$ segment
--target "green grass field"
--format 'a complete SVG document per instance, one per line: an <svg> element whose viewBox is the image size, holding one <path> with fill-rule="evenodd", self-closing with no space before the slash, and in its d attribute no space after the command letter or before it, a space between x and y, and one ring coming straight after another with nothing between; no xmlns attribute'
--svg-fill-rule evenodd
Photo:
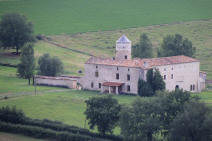
<svg viewBox="0 0 212 141"><path fill-rule="evenodd" d="M36 95L34 94L34 90L32 86L27 86L27 81L23 79L19 79L14 76L16 70L6 67L0 67L0 74L4 73L4 76L0 75L0 81L4 77L11 77L11 79L4 79L4 84L11 84L11 87L7 87L0 85L0 90L4 87L4 91L0 91L0 96L3 95L7 95L11 96L7 99L0 100L0 107L8 105L9 106L15 106L19 109L21 109L25 112L26 116L33 118L44 119L44 118L61 121L67 124L74 125L81 127L84 127L85 115L83 114L85 110L86 106L84 101L90 97L97 96L101 96L100 92L88 91L81 91L68 89L48 87L38 87L37 90L38 94ZM113 97L117 99L120 104L129 104L137 98L137 96L113 95ZM212 91L207 91L200 94L193 94L200 96L201 100L212 106ZM20 95L17 92L21 89L27 93L24 95ZM9 92L12 86L13 90L9 94L4 92L7 88ZM118 133L119 129L116 129L116 133ZM9 73L5 73L7 69ZM48 91L49 88L52 91ZM22 86L21 84L26 84ZM85 127L88 128L88 125ZM13 83L12 81L13 78Z"/></svg>
<svg viewBox="0 0 212 141"><path fill-rule="evenodd" d="M0 0L0 15L10 12L18 12L23 14L27 16L30 21L34 24L36 34L40 33L49 35L69 33L74 33L105 30L109 30L122 29L126 28L160 24L205 19L212 19L212 0L58 0Z"/></svg>

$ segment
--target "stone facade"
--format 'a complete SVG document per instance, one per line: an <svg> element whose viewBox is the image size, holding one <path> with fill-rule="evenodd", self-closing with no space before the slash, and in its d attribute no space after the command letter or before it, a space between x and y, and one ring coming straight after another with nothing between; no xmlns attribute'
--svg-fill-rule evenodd
<svg viewBox="0 0 212 141"><path fill-rule="evenodd" d="M131 42L124 34L120 39L116 41L116 54L115 58L109 58L91 57L85 64L85 72L84 76L80 80L81 85L84 89L101 91L102 92L116 93L117 94L122 93L137 94L137 86L139 78L145 80L146 80L146 75L147 71L151 68L159 70L166 84L166 89L170 91L174 90L176 88L181 88L184 90L194 92L199 92L205 87L203 86L204 82L202 80L200 84L200 72L199 68L200 66L200 62L193 58L185 56L177 56L157 58L143 59L136 58L131 60Z"/></svg>

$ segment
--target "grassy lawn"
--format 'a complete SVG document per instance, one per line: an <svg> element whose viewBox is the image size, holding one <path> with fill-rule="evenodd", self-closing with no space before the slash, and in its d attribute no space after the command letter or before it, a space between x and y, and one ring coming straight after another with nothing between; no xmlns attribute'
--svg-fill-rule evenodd
<svg viewBox="0 0 212 141"><path fill-rule="evenodd" d="M21 79L17 78L16 73L16 69L14 68L0 66L0 99L1 97L1 96L10 95L21 95L28 92L29 93L34 93L35 87L31 85L29 87L28 85L28 81L25 79ZM36 89L38 91L43 91L64 90L66 90L62 88L48 87L41 87L37 86Z"/></svg>
<svg viewBox="0 0 212 141"><path fill-rule="evenodd" d="M46 141L48 140L38 139L32 138L20 135L12 134L8 133L0 132L0 140L3 141Z"/></svg>
<svg viewBox="0 0 212 141"><path fill-rule="evenodd" d="M40 33L49 35L69 33L74 33L105 30L124 29L124 28L135 27L168 23L196 20L205 19L212 19L212 0L144 0L78 0L33 0L0 0L0 15L10 12L17 12L25 14L28 18L34 25L36 34Z"/></svg>

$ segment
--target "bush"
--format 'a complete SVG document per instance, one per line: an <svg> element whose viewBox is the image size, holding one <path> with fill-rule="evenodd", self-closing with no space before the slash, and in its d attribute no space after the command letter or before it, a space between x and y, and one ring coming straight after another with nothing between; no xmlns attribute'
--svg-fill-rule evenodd
<svg viewBox="0 0 212 141"><path fill-rule="evenodd" d="M93 133L86 129L68 125L61 123L63 122L55 121L51 121L47 119L42 120L36 119L27 118L21 110L17 110L16 107L10 108L7 106L8 107L4 107L0 108L0 121L2 121L4 123L8 123L8 126L10 126L9 122L10 123L13 123L13 127L15 123L16 125L20 125L17 128L21 126L21 128L26 126L27 128L32 127L36 127L36 131L35 131L38 135L39 136L34 136L32 137L42 138L40 134L50 134L49 132L45 132L43 131L40 133L37 130L38 127L40 130L51 131L57 132L57 134L62 134L59 136L63 139L66 138L66 134L63 134L60 132L72 134L76 136L82 136L82 135L87 137L87 136L93 139L94 138L98 138L98 140L103 139L107 139L117 141L121 141L123 140L122 137L113 135L102 135L97 133ZM25 133L24 135L30 136L31 132L34 132L35 129L33 128L33 129ZM9 132L15 133L15 131L14 130L10 131L12 130L8 127L11 130L6 131L7 128L6 127L4 131ZM3 132L4 127L3 129L1 129ZM22 129L24 130L26 128ZM51 135L48 136L51 137Z"/></svg>
<svg viewBox="0 0 212 141"><path fill-rule="evenodd" d="M88 141L92 139L91 137L83 135L73 134L66 132L59 132L49 129L43 129L45 128L31 126L18 124L14 124L2 122L0 120L0 131L3 131L13 133L17 133L37 138L51 138L56 139L62 141Z"/></svg>

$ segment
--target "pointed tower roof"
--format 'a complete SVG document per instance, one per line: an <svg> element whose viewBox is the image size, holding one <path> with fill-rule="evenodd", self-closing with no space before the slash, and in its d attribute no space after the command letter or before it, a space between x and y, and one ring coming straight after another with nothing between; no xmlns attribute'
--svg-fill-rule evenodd
<svg viewBox="0 0 212 141"><path fill-rule="evenodd" d="M120 43L131 43L131 42L124 34L115 42Z"/></svg>

